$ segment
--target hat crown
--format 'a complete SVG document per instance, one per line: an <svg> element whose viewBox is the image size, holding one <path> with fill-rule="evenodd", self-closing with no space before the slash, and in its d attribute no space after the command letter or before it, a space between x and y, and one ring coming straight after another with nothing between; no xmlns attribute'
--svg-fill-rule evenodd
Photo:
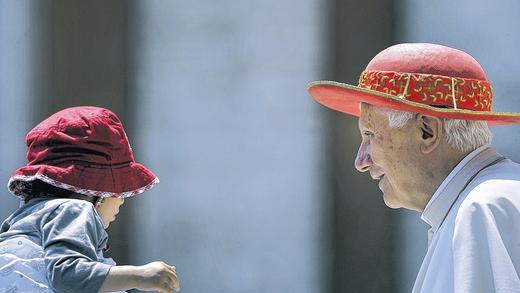
<svg viewBox="0 0 520 293"><path fill-rule="evenodd" d="M29 165L44 163L50 165L68 164L74 161L88 164L111 165L129 163L134 161L128 141L122 125L118 117L112 112L106 109L97 107L85 106L64 109L52 115L37 125L27 134L26 141L28 148L27 157Z"/></svg>
<svg viewBox="0 0 520 293"><path fill-rule="evenodd" d="M470 55L462 51L441 45L425 43L405 43L392 46L382 51L373 58L366 67L366 70L377 71L389 71L407 73L414 73L440 75L450 77L468 78L479 80L487 80L486 74L479 63Z"/></svg>

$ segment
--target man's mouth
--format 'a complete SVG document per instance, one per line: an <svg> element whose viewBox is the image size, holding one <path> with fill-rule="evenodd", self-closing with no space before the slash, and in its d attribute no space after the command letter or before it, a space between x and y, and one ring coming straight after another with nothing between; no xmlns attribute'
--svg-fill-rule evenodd
<svg viewBox="0 0 520 293"><path fill-rule="evenodd" d="M378 186L381 191L383 191L383 187L382 186L383 183L382 178L383 180L385 175L383 174L378 177L377 178L378 182Z"/></svg>
<svg viewBox="0 0 520 293"><path fill-rule="evenodd" d="M384 178L385 174L381 174L379 175L371 175L371 177L375 180L380 180Z"/></svg>

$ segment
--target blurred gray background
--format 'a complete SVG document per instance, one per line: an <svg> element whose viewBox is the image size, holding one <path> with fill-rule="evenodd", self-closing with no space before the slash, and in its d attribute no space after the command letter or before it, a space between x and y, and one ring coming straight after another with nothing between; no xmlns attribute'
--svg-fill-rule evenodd
<svg viewBox="0 0 520 293"><path fill-rule="evenodd" d="M70 106L93 105L110 108L122 118L138 161L150 167L162 181L154 190L127 201L109 231L113 248L109 253L119 264L141 264L160 259L177 266L184 292L245 293L409 292L427 246L426 227L417 213L386 208L375 183L365 174L356 173L353 164L359 141L356 119L321 107L306 92L306 84L317 79L330 79L354 84L370 59L380 50L399 42L435 42L467 51L481 62L495 88L495 110L520 112L520 61L518 57L520 1L492 1L337 0L294 0L212 1L0 0L0 182L6 183L12 171L25 163L25 135L34 125L56 111ZM520 130L519 126L494 128L494 146L505 155L520 162ZM4 188L0 200L0 217L5 219L19 204Z"/></svg>

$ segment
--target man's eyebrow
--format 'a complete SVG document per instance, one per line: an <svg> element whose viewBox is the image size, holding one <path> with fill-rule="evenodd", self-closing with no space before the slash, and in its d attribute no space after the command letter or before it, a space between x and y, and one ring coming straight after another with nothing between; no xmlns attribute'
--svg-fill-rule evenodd
<svg viewBox="0 0 520 293"><path fill-rule="evenodd" d="M372 126L370 122L369 121L361 120L360 118L358 125L361 128L372 128Z"/></svg>
<svg viewBox="0 0 520 293"><path fill-rule="evenodd" d="M373 132L372 126L371 128L370 125L365 124L361 124L360 122L358 129L361 134L362 134L367 131L369 131Z"/></svg>

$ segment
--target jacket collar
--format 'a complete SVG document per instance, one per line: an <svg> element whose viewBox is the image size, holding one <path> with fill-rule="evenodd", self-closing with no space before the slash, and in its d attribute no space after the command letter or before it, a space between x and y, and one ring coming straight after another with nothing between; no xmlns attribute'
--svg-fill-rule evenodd
<svg viewBox="0 0 520 293"><path fill-rule="evenodd" d="M476 149L465 157L449 174L444 180L432 196L421 215L421 219L431 226L430 233L430 238L440 227L455 202L471 180L483 169L499 160L503 157L494 150L488 145Z"/></svg>

